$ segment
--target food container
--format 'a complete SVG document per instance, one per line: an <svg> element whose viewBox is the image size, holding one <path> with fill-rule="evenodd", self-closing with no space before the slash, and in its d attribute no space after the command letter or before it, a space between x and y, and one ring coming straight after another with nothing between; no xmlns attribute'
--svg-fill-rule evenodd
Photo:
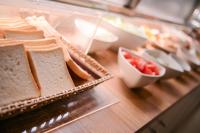
<svg viewBox="0 0 200 133"><path fill-rule="evenodd" d="M112 49L116 51L117 51L119 47L122 47L130 49L134 49L138 47L139 46L144 46L147 39L143 33L141 31L138 26L135 26L124 19L118 16L111 16L111 19L110 16L103 16L101 24L101 26L107 29L111 32L115 34L119 38L118 41L116 41L115 45L113 45Z"/></svg>
<svg viewBox="0 0 200 133"><path fill-rule="evenodd" d="M188 62L183 59L180 58L174 54L170 54L170 57L171 55L173 59L175 59L178 64L182 67L185 72L190 72L191 71L191 67Z"/></svg>
<svg viewBox="0 0 200 133"><path fill-rule="evenodd" d="M170 56L163 52L159 50L145 50L142 55L145 59L149 59L154 61L160 64L164 67L165 67L166 71L166 73L162 78L162 79L166 79L179 76L182 72L184 72L183 68L177 63L175 59L174 59Z"/></svg>
<svg viewBox="0 0 200 133"><path fill-rule="evenodd" d="M130 22L136 25L144 27L150 27L148 28L159 30L161 33L163 30L163 28L167 25L163 23L163 22L155 20L149 19L139 18L136 17L132 19L131 18Z"/></svg>
<svg viewBox="0 0 200 133"><path fill-rule="evenodd" d="M105 29L99 26L87 21L83 19L78 19L78 18L74 20L76 28L76 32L77 36L87 38L93 37L91 44L88 47L86 51L88 51L88 53L92 53L93 52L105 50L112 46L118 39L118 37L112 33ZM94 31L94 29L96 33L93 34L95 35L92 35ZM102 22L97 22L100 23ZM98 18L100 19L102 18ZM98 20L100 21L102 20ZM96 31L95 29L96 27Z"/></svg>
<svg viewBox="0 0 200 133"><path fill-rule="evenodd" d="M111 32L107 29L101 26L102 21L101 16L102 15L96 16L89 15L85 15L78 13L72 13L74 14L69 17L67 17L63 16L58 25L55 27L57 31L64 35L67 39L70 42L80 49L85 53L91 53L96 52L100 50L105 50L112 46L116 42L118 41L118 36Z"/></svg>
<svg viewBox="0 0 200 133"><path fill-rule="evenodd" d="M176 48L171 46L174 46L172 45L170 46L165 44L174 44L172 41L168 40L160 40L158 41L150 42L152 46L156 48L166 52L169 53L176 53Z"/></svg>
<svg viewBox="0 0 200 133"><path fill-rule="evenodd" d="M200 61L195 53L190 53L190 51L185 48L181 47L180 46L177 50L176 55L181 58L187 61L188 63L189 61L189 65L190 64L192 68L196 68L200 65Z"/></svg>
<svg viewBox="0 0 200 133"><path fill-rule="evenodd" d="M145 74L141 72L136 68L129 63L124 57L122 51L127 51L133 55L133 56L138 57L140 57L139 56L135 54L131 51L127 49L120 47L118 53L118 66L120 70L121 76L123 80L129 88L132 88L143 87L152 83L153 83L162 77L165 73L165 68L156 63L156 65L159 69L160 71L159 75L153 75ZM147 59L146 61L153 61L148 59Z"/></svg>
<svg viewBox="0 0 200 133"><path fill-rule="evenodd" d="M59 21L59 25L55 27L59 32L65 36L69 41L79 47L85 53L89 53L94 52L100 50L104 50L110 47L115 50L117 51L120 46L132 49L134 49L139 46L144 46L145 42L146 42L146 38L130 33L115 26L105 21L102 17L104 15L91 16L93 15L85 15L78 13L74 13L74 15L72 15L66 18L67 17L61 17L63 18ZM96 34L94 33L97 32Z"/></svg>

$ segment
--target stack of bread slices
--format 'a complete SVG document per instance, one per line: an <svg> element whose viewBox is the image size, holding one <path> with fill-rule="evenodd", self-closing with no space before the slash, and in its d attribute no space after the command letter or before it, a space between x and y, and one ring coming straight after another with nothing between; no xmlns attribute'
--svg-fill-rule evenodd
<svg viewBox="0 0 200 133"><path fill-rule="evenodd" d="M19 18L0 18L0 106L9 104L18 101L34 98L41 96L48 96L56 94L66 90L71 89L75 86L71 77L68 71L68 66L76 75L85 80L88 80L92 77L87 72L77 65L69 55L67 47L61 39L59 33L51 27L44 17L29 17L25 19Z"/></svg>

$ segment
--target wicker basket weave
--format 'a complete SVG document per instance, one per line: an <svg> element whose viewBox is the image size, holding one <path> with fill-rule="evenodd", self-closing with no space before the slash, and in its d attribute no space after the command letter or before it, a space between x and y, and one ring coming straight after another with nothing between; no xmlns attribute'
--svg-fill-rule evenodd
<svg viewBox="0 0 200 133"><path fill-rule="evenodd" d="M108 73L108 71L93 59L89 56L86 55L69 44L67 44L68 49L73 58L77 59L88 69L97 75L98 75L99 78L89 81L73 88L50 96L40 97L26 100L20 101L6 105L0 107L0 120L15 116L15 115L20 114L25 112L30 111L48 104L58 100L72 96L88 90L100 83L101 83L111 78L113 76L112 75Z"/></svg>

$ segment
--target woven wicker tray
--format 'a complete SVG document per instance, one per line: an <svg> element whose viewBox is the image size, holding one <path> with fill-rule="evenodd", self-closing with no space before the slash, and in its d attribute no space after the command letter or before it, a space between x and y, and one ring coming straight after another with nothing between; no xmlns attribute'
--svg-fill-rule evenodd
<svg viewBox="0 0 200 133"><path fill-rule="evenodd" d="M20 101L6 105L0 107L0 120L15 116L16 115L29 111L33 110L37 108L41 107L53 102L57 101L57 100L69 97L73 95L76 95L82 92L90 89L96 85L105 81L111 78L112 77L104 67L103 67L93 59L90 57L84 54L80 51L73 47L72 45L68 44L67 44L70 54L75 61L84 69L90 73L94 78L93 80L89 81L84 81L79 79L76 84L76 87L65 91L60 93L55 94L50 96L34 98L32 99ZM72 77L74 76L72 72ZM78 79L75 79L75 83L76 81Z"/></svg>

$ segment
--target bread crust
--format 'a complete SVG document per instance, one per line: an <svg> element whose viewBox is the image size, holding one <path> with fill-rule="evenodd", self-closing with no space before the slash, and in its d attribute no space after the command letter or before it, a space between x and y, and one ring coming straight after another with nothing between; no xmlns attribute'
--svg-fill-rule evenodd
<svg viewBox="0 0 200 133"><path fill-rule="evenodd" d="M44 54L42 53L49 54L47 53L51 54L53 52L57 52L57 53L62 51L62 47L61 49L58 45L58 47L51 47L47 49L42 49L44 48L38 49L30 49L28 52L28 56L30 63L32 71L32 72L41 91L42 95L42 96L46 96L52 93L51 91L53 90L49 90L48 94L44 92L48 91L43 89L47 89L48 87L47 88L43 88L44 86L44 81L42 81L40 80L41 76L41 73L38 73L42 70L41 69L39 70L38 66L36 62L37 62L41 62L36 60L38 60L36 57L38 56L34 57L34 54L38 53L40 54ZM73 86L74 88L74 84L72 79L71 78L70 74L68 72L67 67L68 66L64 65L64 69L62 66L63 69L60 70L64 70L65 69L66 71L61 72L64 73L66 72L67 75L63 75L69 78L62 78L67 82L63 82L63 80L61 80L61 83L70 83L67 85ZM60 88L54 88L61 92L62 91L66 89L62 87ZM59 59L63 60L64 63L65 61L63 56L59 56L62 57ZM50 81L52 80L50 76ZM50 59L52 58L47 58ZM69 79L71 80L66 80ZM70 89L72 88L67 88ZM61 55L63 55L62 53ZM50 57L52 57L51 55ZM37 61L35 62L33 61ZM58 91L57 93L59 93Z"/></svg>
<svg viewBox="0 0 200 133"><path fill-rule="evenodd" d="M9 46L0 46L0 49L4 49L6 50L12 48L17 49L21 49L24 51L20 52L20 56L17 58L22 57L23 60L20 60L26 64L22 64L24 65L22 66L27 68L23 70L27 76L28 77L30 78L26 79L28 78L24 79L24 80L28 80L27 81L29 83L25 84L25 86L30 85L32 89L30 91L29 89L30 93L29 95L26 91L26 93L23 93L23 92L19 90L24 88L22 88L17 87L19 88L17 90L16 88L16 94L19 94L13 97L12 98L12 94L11 97L7 101L1 102L2 106L4 104L8 104L12 102L16 102L15 101L28 99L35 98L40 96L40 91L35 81L31 72L30 66L29 65L28 58L25 52L25 48L24 48L23 44L19 44L21 43ZM6 89L8 89L8 93L13 93L9 91L13 90L8 88L10 87L6 86L9 87ZM18 79L16 78L17 79L13 82L17 83L21 81L17 81ZM18 73L18 74L20 73L14 71L14 72L11 73ZM23 96L20 96L21 93L22 93ZM15 78L10 78L12 79L11 81ZM6 57L1 57L4 58L8 58ZM11 88L12 86L11 84L11 86L9 85ZM19 92L21 92L20 95ZM6 97L8 95L7 93ZM9 81L11 80L6 80ZM11 59L10 61L12 61ZM13 67L15 67L14 65ZM23 77L21 78L23 79ZM15 93L14 91L13 94L14 93ZM35 90L32 90L33 89Z"/></svg>

